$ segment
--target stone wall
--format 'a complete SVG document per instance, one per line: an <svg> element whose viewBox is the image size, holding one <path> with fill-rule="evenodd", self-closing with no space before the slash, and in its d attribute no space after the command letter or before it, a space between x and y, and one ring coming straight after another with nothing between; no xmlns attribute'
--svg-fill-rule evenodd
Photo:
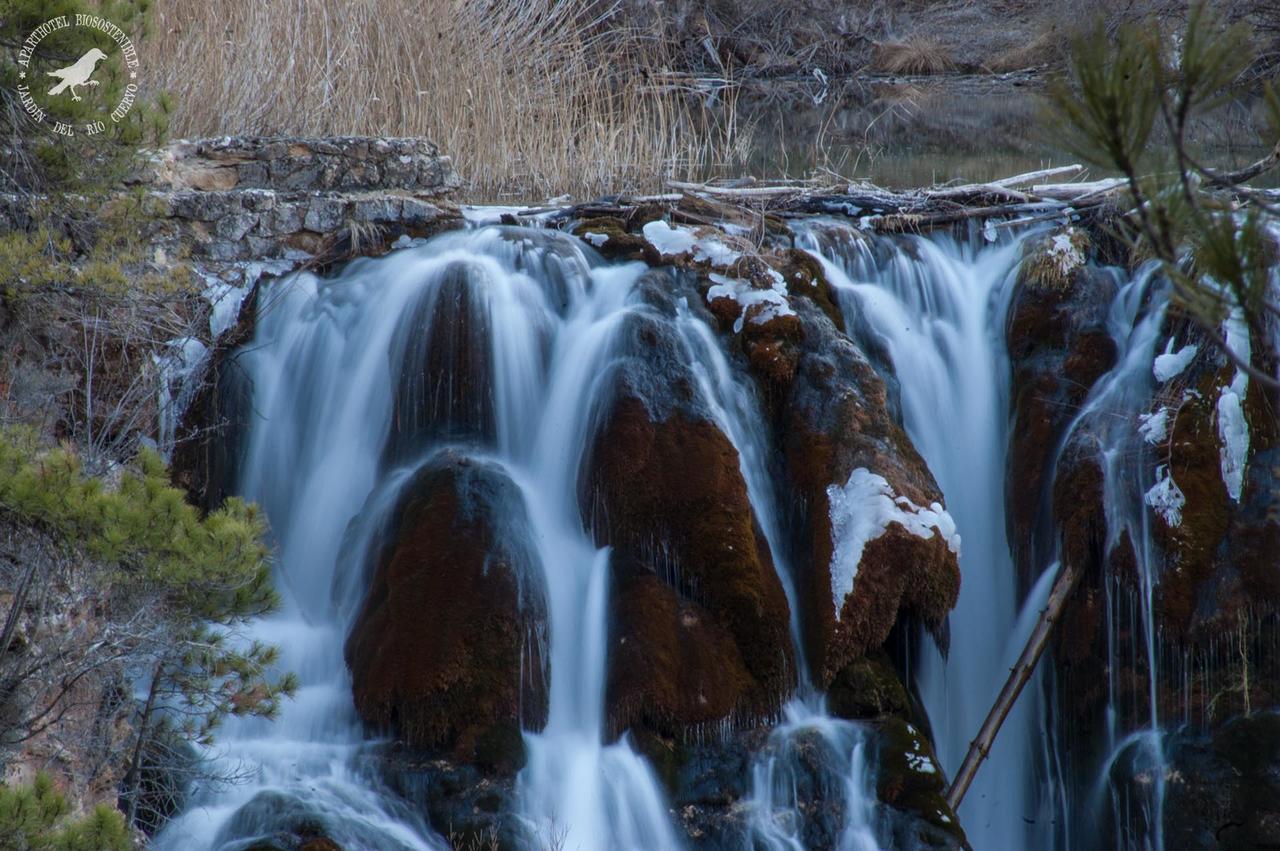
<svg viewBox="0 0 1280 851"><path fill-rule="evenodd" d="M185 256L216 273L225 264L247 261L288 261L291 265L337 259L356 253L372 253L401 236L426 236L461 224L459 210L447 198L460 184L449 157L425 139L356 137L225 137L217 139L177 142L144 156L126 183L128 192L140 188L148 195L148 218L140 224L160 257ZM31 198L27 195L0 195L0 229L31 227Z"/></svg>

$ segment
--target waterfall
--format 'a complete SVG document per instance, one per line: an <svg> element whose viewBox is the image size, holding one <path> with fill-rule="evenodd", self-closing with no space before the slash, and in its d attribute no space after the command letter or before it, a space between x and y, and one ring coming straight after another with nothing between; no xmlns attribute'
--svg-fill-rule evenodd
<svg viewBox="0 0 1280 851"><path fill-rule="evenodd" d="M300 273L266 284L259 295L254 340L234 356L253 408L235 491L262 504L274 535L282 610L251 625L245 638L280 646L282 669L297 672L303 687L276 721L231 717L203 757L219 772L247 782L199 784L185 810L156 838L156 848L237 851L312 824L343 847L396 850L448 848L449 839L387 786L376 753L389 739L372 738L356 711L343 649L362 608L374 554L415 474L445 450L501 472L527 515L527 542L546 609L546 633L534 635L521 667L546 665L547 717L522 729L525 763L514 778L509 813L529 848L670 849L686 845L653 769L625 736L610 743L606 713L611 551L596 544L580 504L584 467L627 351L627 322L658 310L641 294L644 263L608 264L577 239L544 230L481 225L373 260L356 260L331 279ZM1049 558L1024 600L1020 600L1004 514L1010 379L1004 324L1027 231L986 243L943 236L871 239L842 223L800 224L798 243L822 264L853 337L882 373L909 435L937 481L962 537L960 601L951 616L949 656L922 640L913 672L944 773L957 770L1048 595L1058 564ZM871 726L831 717L805 658L802 615L770 429L756 386L703 313L675 298L671 326L698 405L732 443L750 503L788 604L797 689L749 765L749 794L742 802L742 847L785 851L834 845L843 851L869 851L894 844L887 808L876 800L876 738ZM1156 561L1143 496L1154 486L1131 422L1151 395L1151 361L1163 311L1146 309L1151 280L1140 275L1119 288L1110 321L1120 360L1096 385L1062 437L1059 454L1077 428L1097 436L1105 460L1107 535L1135 540L1144 595L1140 609L1152 674L1150 727L1123 731L1112 708L1107 761L1094 793L1115 808L1132 805L1105 782L1111 764L1126 753L1159 767L1164 762L1154 700L1155 638L1150 606ZM1049 848L1064 844L1067 818L1077 807L1053 734L1051 675L1023 693L958 814L974 848ZM1143 806L1158 849L1161 794L1159 781ZM1108 616L1119 618L1119 601L1108 599Z"/></svg>
<svg viewBox="0 0 1280 851"><path fill-rule="evenodd" d="M1118 352L1115 366L1096 382L1077 415L1065 430L1058 455L1077 432L1086 434L1101 458L1107 551L1114 549L1126 535L1132 543L1139 585L1137 612L1123 612L1124 599L1114 578L1105 582L1108 647L1108 668L1105 757L1084 806L1088 834L1097 847L1163 849L1163 806L1166 760L1157 700L1158 638L1154 617L1153 596L1158 577L1159 560L1152 530L1153 512L1145 496L1159 486L1159 469L1152 479L1150 455L1143 428L1136 428L1155 391L1153 365L1169 296L1150 265L1119 285L1108 314L1107 328ZM1127 616L1142 636L1141 648L1148 671L1146 725L1128 732L1120 727L1129 707L1123 707L1115 673L1124 663L1117 641ZM1130 800L1130 790L1115 787L1110 776L1114 765L1128 759L1131 775L1144 774L1152 779L1138 800ZM1114 833L1109 837L1101 835L1099 823L1107 810L1113 815ZM1144 836L1127 836L1123 824L1139 821L1147 827ZM1141 819L1115 817L1136 807ZM1069 778L1058 778L1060 786L1070 787ZM1070 810L1063 811L1064 821L1070 823Z"/></svg>
<svg viewBox="0 0 1280 851"><path fill-rule="evenodd" d="M588 259L576 241L540 232L488 229L447 236L377 261L357 261L332 281L301 273L273 283L261 296L255 340L239 357L253 396L254 417L237 490L262 504L276 537L282 611L255 624L250 637L281 646L281 668L296 671L303 685L277 721L231 719L208 758L250 782L202 787L184 814L169 824L156 843L161 849L239 848L311 814L329 837L348 848L417 849L448 847L420 818L390 795L360 757L368 745L352 704L350 678L343 661L343 642L360 599L360 564L344 563L343 556L366 548L343 537L368 538L395 501L397 487L436 445L470 441L472 453L501 465L523 492L546 581L550 622L551 691L546 729L526 732L528 760L517 781L520 813L533 845L651 849L678 847L661 793L647 764L623 741L607 746L602 739L608 553L589 541L579 514L575 486L614 332L632 305L632 286L645 268L639 264L611 267ZM429 340L419 337L405 318L432 309L458 275L476 281L491 360L492 412L465 409L449 381L428 386L413 383ZM406 436L391 429L398 392L438 415Z"/></svg>
<svg viewBox="0 0 1280 851"><path fill-rule="evenodd" d="M1022 646L1014 643L1019 604L1004 515L1004 480L1010 372L1003 338L1005 316L1015 269L1026 235L981 248L945 237L903 239L900 244L874 244L848 229L815 227L805 232L801 243L820 259L849 319L847 331L870 351L884 351L899 386L904 426L938 482L962 537L960 599L950 618L951 651L947 660L926 640L916 680L932 724L935 745L945 772L957 770ZM1015 708L959 810L961 821L974 848L1048 848L1034 793L1035 690L1028 690Z"/></svg>

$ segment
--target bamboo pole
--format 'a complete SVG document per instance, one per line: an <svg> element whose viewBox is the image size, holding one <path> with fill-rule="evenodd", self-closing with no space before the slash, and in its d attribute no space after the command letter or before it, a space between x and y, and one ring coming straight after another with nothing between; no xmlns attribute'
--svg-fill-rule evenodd
<svg viewBox="0 0 1280 851"><path fill-rule="evenodd" d="M965 758L947 794L947 802L954 812L959 807L981 764L988 756L995 738L1025 685L1029 681L1070 595L1082 572L1074 566L1066 565L1056 580L1035 628L975 739L971 743Z"/></svg>

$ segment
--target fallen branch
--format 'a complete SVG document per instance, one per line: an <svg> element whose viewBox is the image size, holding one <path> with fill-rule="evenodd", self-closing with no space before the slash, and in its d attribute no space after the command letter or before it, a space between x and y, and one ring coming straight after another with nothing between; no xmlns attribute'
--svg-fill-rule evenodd
<svg viewBox="0 0 1280 851"><path fill-rule="evenodd" d="M1233 187L1253 179L1267 172L1280 163L1280 142L1269 154L1256 162L1239 170L1228 172L1221 172L1207 168L1201 168L1209 178L1208 182L1210 186Z"/></svg>
<svg viewBox="0 0 1280 851"><path fill-rule="evenodd" d="M1060 177L1068 175L1080 174L1084 171L1084 167L1078 164L1070 165L1039 170L991 181L991 185L1009 188L1028 186L1051 177Z"/></svg>
<svg viewBox="0 0 1280 851"><path fill-rule="evenodd" d="M959 807L981 764L988 756L996 736L1024 687L1032 675L1068 599L1082 572L1072 565L1065 565L1055 581L1048 600L1027 643L976 737L971 743L968 752L947 793L947 802L953 811Z"/></svg>

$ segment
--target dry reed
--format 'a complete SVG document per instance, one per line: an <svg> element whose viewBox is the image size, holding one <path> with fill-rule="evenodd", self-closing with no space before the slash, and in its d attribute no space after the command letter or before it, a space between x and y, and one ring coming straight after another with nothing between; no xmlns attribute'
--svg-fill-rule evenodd
<svg viewBox="0 0 1280 851"><path fill-rule="evenodd" d="M669 176L684 176L727 150L723 129L708 128L677 89L651 84L664 64L659 40L612 24L616 8L585 0L241 0L161 0L148 55L158 87L173 95L172 135L190 137L240 133L405 135L431 138L452 156L471 200L535 199L568 193L580 198L607 192L654 190Z"/></svg>
<svg viewBox="0 0 1280 851"><path fill-rule="evenodd" d="M876 45L872 63L873 70L896 75L919 76L944 73L955 69L957 64L950 51L937 41L926 36L913 35L901 40L885 42Z"/></svg>

